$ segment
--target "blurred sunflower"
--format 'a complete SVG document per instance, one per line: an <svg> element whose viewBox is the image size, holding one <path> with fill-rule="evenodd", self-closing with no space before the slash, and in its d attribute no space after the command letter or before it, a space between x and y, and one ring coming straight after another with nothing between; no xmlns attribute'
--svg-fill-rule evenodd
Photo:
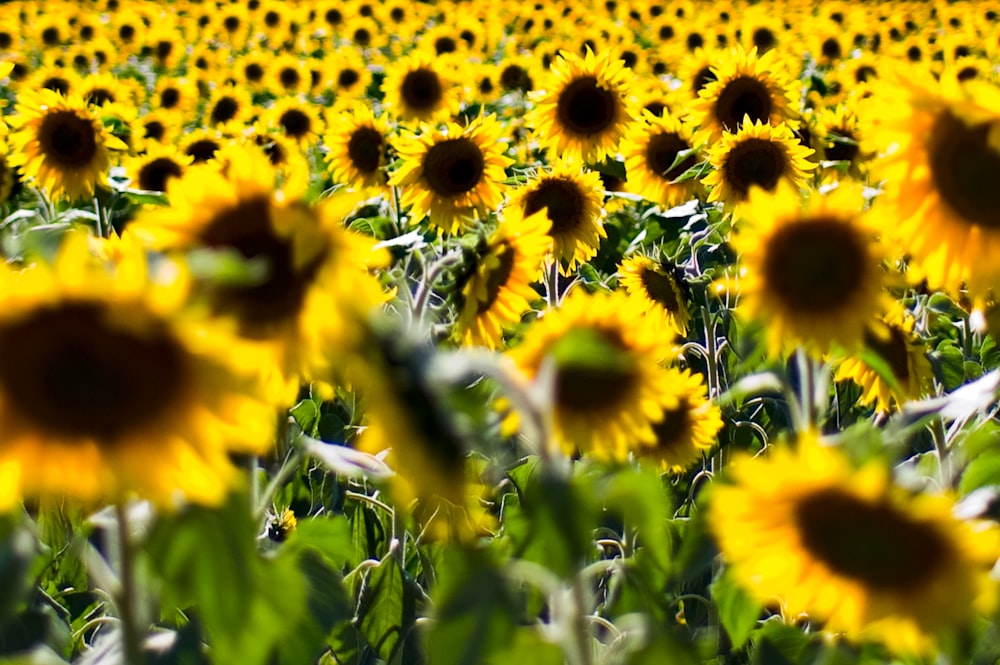
<svg viewBox="0 0 1000 665"><path fill-rule="evenodd" d="M826 144L823 149L823 157L825 162L837 162L824 168L824 173L829 179L838 180L843 177L848 177L863 181L867 168L867 163L874 155L862 148L867 142L862 135L862 124L857 113L857 104L853 102L846 102L831 108L824 109L818 119L818 124L825 132Z"/></svg>
<svg viewBox="0 0 1000 665"><path fill-rule="evenodd" d="M0 365L0 415L6 423L0 453L0 503L6 510L22 497L66 496L83 502L120 501L137 496L164 507L176 507L180 501L219 504L238 475L228 458L229 450L259 453L270 443L274 414L253 394L254 383L237 373L239 359L231 353L226 335L183 311L186 280L155 281L149 276L143 250L124 256L113 271L92 256L82 233L66 239L53 266L40 262L17 274L5 265L0 270L2 313L0 317L0 344L8 351Z"/></svg>
<svg viewBox="0 0 1000 665"><path fill-rule="evenodd" d="M797 91L798 82L791 80L782 67L775 50L758 57L756 47L748 51L737 48L730 51L713 70L716 80L706 83L698 94L698 99L690 108L691 118L705 134L705 141L715 142L725 133L736 133L744 124L757 123L776 125L793 121L799 106Z"/></svg>
<svg viewBox="0 0 1000 665"><path fill-rule="evenodd" d="M664 326L682 336L686 336L690 317L687 295L682 281L677 278L676 269L672 270L658 261L646 256L638 255L624 259L619 267L620 282L630 296L641 301L647 309L647 314L658 318Z"/></svg>
<svg viewBox="0 0 1000 665"><path fill-rule="evenodd" d="M390 65L381 86L384 97L384 106L390 114L404 122L421 122L430 123L450 116L458 108L457 87L444 73L446 70L442 65L441 59L434 59L425 53L417 52L404 59L398 60Z"/></svg>
<svg viewBox="0 0 1000 665"><path fill-rule="evenodd" d="M54 199L66 198L72 200L91 196L98 185L103 185L111 166L110 150L123 150L128 147L113 136L81 99L74 97L65 98L49 90L33 92L25 90L19 93L15 116L10 116L9 122L13 130L10 140L14 150L9 164L17 167L23 177L34 179L39 186L47 189L50 197Z"/></svg>
<svg viewBox="0 0 1000 665"><path fill-rule="evenodd" d="M585 58L563 51L552 65L548 78L530 97L535 103L526 118L527 124L535 130L541 144L549 149L552 155L581 159L586 162L597 162L614 153L632 117L626 98L627 72L622 61L612 58L612 51L608 50L597 56L588 48Z"/></svg>
<svg viewBox="0 0 1000 665"><path fill-rule="evenodd" d="M186 117L198 102L198 91L197 86L187 79L180 79L168 76L162 76L157 79L156 86L149 100L151 111L160 110L175 111Z"/></svg>
<svg viewBox="0 0 1000 665"><path fill-rule="evenodd" d="M403 163L389 181L401 188L401 205L410 207L413 224L427 217L432 226L444 232L454 234L467 226L472 218L480 217L497 208L503 199L504 168L511 162L503 153L504 144L499 141L504 129L493 116L481 116L465 127L450 122L442 130L434 130L429 126L423 126L420 133L401 137L395 147Z"/></svg>
<svg viewBox="0 0 1000 665"><path fill-rule="evenodd" d="M510 201L504 207L518 207L524 216L530 216L544 208L551 223L549 234L553 240L553 251L565 274L571 271L579 264L585 262L597 253L600 242L606 235L603 225L605 214L602 204L604 188L599 172L593 171L582 171L579 167L567 162L556 161L550 170L541 173L524 185L511 193Z"/></svg>
<svg viewBox="0 0 1000 665"><path fill-rule="evenodd" d="M878 230L863 210L863 197L860 189L842 185L825 196L814 192L804 200L797 191L789 187L780 187L773 195L758 189L753 190L742 225L730 240L740 259L740 313L766 322L769 353L780 355L782 351L800 346L819 354L826 353L834 342L852 351L861 344L870 320L885 308L890 301L884 290L889 276L880 265L885 251L876 240Z"/></svg>
<svg viewBox="0 0 1000 665"><path fill-rule="evenodd" d="M176 148L172 146L150 146L145 153L140 156L128 159L124 164L127 174L132 180L131 188L149 191L166 192L168 180L181 177L194 160L191 156L183 154Z"/></svg>
<svg viewBox="0 0 1000 665"><path fill-rule="evenodd" d="M797 451L772 445L770 458L745 456L732 465L732 483L712 486L708 520L724 558L736 578L762 603L779 599L788 620L804 613L824 624L822 630L857 640L877 640L896 652L912 654L929 653L940 636L959 629L975 617L990 613L996 604L996 586L989 574L1000 552L996 526L962 521L953 516L954 500L948 495L915 494L893 485L886 465L876 460L855 471L840 451L817 443L813 434L799 442Z"/></svg>
<svg viewBox="0 0 1000 665"><path fill-rule="evenodd" d="M230 84L214 88L203 113L203 125L209 127L232 125L234 130L238 131L256 115L257 111L254 106L249 93L240 86Z"/></svg>
<svg viewBox="0 0 1000 665"><path fill-rule="evenodd" d="M367 272L367 267L381 262L372 242L341 227L342 221L358 202L358 196L345 195L329 198L312 207L304 202L306 182L275 189L275 170L261 150L251 146L228 147L219 169L191 168L181 179L168 182L169 208L148 210L131 224L132 232L159 250L190 250L199 248L235 252L245 261L263 263L266 274L246 282L210 282L203 289L214 313L235 320L237 334L245 341L245 361L262 369L272 401L283 404L294 398L301 379L327 379L337 351L356 331L344 323L342 304L364 311L382 304L381 287Z"/></svg>
<svg viewBox="0 0 1000 665"><path fill-rule="evenodd" d="M336 95L335 99L340 102L363 98L372 80L372 75L366 64L364 57L358 50L345 46L327 55L323 61L323 67L326 76Z"/></svg>
<svg viewBox="0 0 1000 665"><path fill-rule="evenodd" d="M665 407L662 418L653 421L652 426L656 440L652 445L647 442L634 448L634 453L641 459L646 459L658 463L663 472L680 474L703 460L703 455L714 447L719 430L723 427L723 423L720 408L707 398L707 389L701 375L685 370L668 368L661 370L669 375L675 398Z"/></svg>
<svg viewBox="0 0 1000 665"><path fill-rule="evenodd" d="M817 167L806 158L814 151L801 145L787 125L770 126L759 121L755 123L745 122L736 134L725 133L708 154L708 160L715 169L702 180L703 184L712 188L707 200L723 202L726 209L731 211L746 200L752 187L756 186L772 193L783 180L799 188L806 182L807 172Z"/></svg>
<svg viewBox="0 0 1000 665"><path fill-rule="evenodd" d="M622 142L621 151L624 156L628 190L666 208L679 205L692 199L699 181L695 177L683 182L674 182L683 174L698 163L699 159L691 130L671 115L658 117L647 111L643 115L643 121L634 123Z"/></svg>
<svg viewBox="0 0 1000 665"><path fill-rule="evenodd" d="M461 308L456 325L456 332L464 344L484 346L492 350L501 346L504 327L517 322L539 296L532 286L540 277L544 259L551 253L552 241L548 233L551 223L541 210L526 218L517 207L507 207L504 211L502 218L496 230L487 242L482 256L477 257L462 290Z"/></svg>
<svg viewBox="0 0 1000 665"><path fill-rule="evenodd" d="M267 89L277 96L288 95L307 92L311 87L311 78L303 60L292 53L285 52L272 59L269 64L266 81Z"/></svg>
<svg viewBox="0 0 1000 665"><path fill-rule="evenodd" d="M208 162L216 157L217 153L233 140L226 137L219 131L215 129L200 128L185 133L179 144L180 151L193 158L193 164L200 164Z"/></svg>
<svg viewBox="0 0 1000 665"><path fill-rule="evenodd" d="M314 145L318 140L323 131L323 122L317 110L307 100L293 96L279 99L261 116L266 129L278 131L292 141L304 147Z"/></svg>
<svg viewBox="0 0 1000 665"><path fill-rule="evenodd" d="M1000 92L989 84L972 80L961 86L947 77L939 84L910 75L905 81L899 72L892 86L879 87L871 100L870 117L879 119L870 128L872 141L882 149L882 157L872 165L877 177L886 179L885 192L879 199L878 212L904 251L911 253L932 285L957 291L964 281L973 296L983 296L1000 286L1000 265L994 260L1000 250Z"/></svg>
<svg viewBox="0 0 1000 665"><path fill-rule="evenodd" d="M329 149L324 158L334 181L354 188L365 189L380 189L385 187L387 180L386 167L387 138L389 130L384 116L376 118L370 106L358 103L330 119L323 143Z"/></svg>
<svg viewBox="0 0 1000 665"><path fill-rule="evenodd" d="M552 380L551 404L554 442L567 454L583 453L607 460L623 460L639 445L655 446L656 438L652 423L661 420L665 409L675 404L672 377L658 365L673 354L672 347L662 335L653 318L645 316L641 303L630 299L622 292L589 294L582 289L570 293L558 308L551 310L529 327L521 344L510 352L510 356L529 380Z"/></svg>
<svg viewBox="0 0 1000 665"><path fill-rule="evenodd" d="M866 328L863 338L863 346L877 354L891 373L895 385L886 380L862 358L855 355L845 358L838 364L834 378L838 381L850 380L862 387L862 393L858 400L859 404L874 407L877 412L888 413L908 400L917 399L929 392L933 377L933 372L927 356L927 348L913 330L915 322L913 316L898 303L894 303L889 312Z"/></svg>

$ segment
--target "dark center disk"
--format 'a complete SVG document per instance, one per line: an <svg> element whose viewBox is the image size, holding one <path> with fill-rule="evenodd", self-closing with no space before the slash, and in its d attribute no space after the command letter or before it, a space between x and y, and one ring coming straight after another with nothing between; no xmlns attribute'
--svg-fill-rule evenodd
<svg viewBox="0 0 1000 665"><path fill-rule="evenodd" d="M889 336L887 340L866 329L863 338L864 345L875 352L888 363L894 376L901 384L905 385L909 378L909 355L907 341L903 332L895 326L888 327Z"/></svg>
<svg viewBox="0 0 1000 665"><path fill-rule="evenodd" d="M870 258L864 240L850 224L831 219L819 219L813 221L788 225L775 233L768 241L763 269L766 290L779 298L786 307L796 312L829 313L849 305L863 284Z"/></svg>
<svg viewBox="0 0 1000 665"><path fill-rule="evenodd" d="M282 86L287 89L291 89L297 87L301 81L301 77L298 71L290 67L285 67L279 73L279 80Z"/></svg>
<svg viewBox="0 0 1000 665"><path fill-rule="evenodd" d="M681 304L678 300L672 279L653 270L649 269L643 269L641 276L641 281L646 294L650 299L664 307L668 312L678 312L681 308Z"/></svg>
<svg viewBox="0 0 1000 665"><path fill-rule="evenodd" d="M234 99L230 97L222 97L216 103L211 111L210 118L212 124L219 124L227 122L235 118L239 110L239 103Z"/></svg>
<svg viewBox="0 0 1000 665"><path fill-rule="evenodd" d="M517 254L515 249L506 243L497 249L496 254L499 263L486 277L486 289L487 295L486 299L478 304L477 314L481 314L491 308L498 296L501 288L508 283L514 267Z"/></svg>
<svg viewBox="0 0 1000 665"><path fill-rule="evenodd" d="M453 197L469 192L480 183L485 169L485 161L481 150L474 141L467 138L456 138L442 141L430 147L425 154L422 165L422 171L430 189L439 195Z"/></svg>
<svg viewBox="0 0 1000 665"><path fill-rule="evenodd" d="M401 85L401 97L405 106L418 112L424 112L432 110L440 103L443 93L440 79L434 71L428 69L420 68L406 74Z"/></svg>
<svg viewBox="0 0 1000 665"><path fill-rule="evenodd" d="M80 117L74 111L64 110L49 113L43 118L38 133L43 154L65 168L78 168L90 164L94 158L98 149L95 129L91 121Z"/></svg>
<svg viewBox="0 0 1000 665"><path fill-rule="evenodd" d="M338 86L343 89L348 89L357 84L360 79L359 73L353 69L349 68L345 68L339 72L337 80Z"/></svg>
<svg viewBox="0 0 1000 665"><path fill-rule="evenodd" d="M682 400L675 409L666 410L662 419L652 425L657 442L657 448L662 452L671 452L686 440L691 420L687 400Z"/></svg>
<svg viewBox="0 0 1000 665"><path fill-rule="evenodd" d="M732 80L726 84L719 95L715 105L715 116L723 127L730 132L736 132L748 115L751 123L761 122L768 123L774 106L771 95L766 85L756 78L751 76L742 76Z"/></svg>
<svg viewBox="0 0 1000 665"><path fill-rule="evenodd" d="M601 133L615 122L618 101L612 92L598 85L597 77L587 76L573 81L562 90L558 98L556 112L559 124L572 134L586 136Z"/></svg>
<svg viewBox="0 0 1000 665"><path fill-rule="evenodd" d="M624 355L626 353L617 341L609 340L606 356L611 360L606 363L596 359L585 362L560 362L555 377L554 400L558 409L584 415L589 415L595 412L619 411L622 406L622 398L628 399L640 378L636 368Z"/></svg>
<svg viewBox="0 0 1000 665"><path fill-rule="evenodd" d="M180 101L180 92L175 88L165 88L160 95L160 107L164 109L173 109Z"/></svg>
<svg viewBox="0 0 1000 665"><path fill-rule="evenodd" d="M379 131L371 127L360 127L353 132L348 142L348 155L354 167L363 173L369 174L375 172L379 167L384 149L384 138Z"/></svg>
<svg viewBox="0 0 1000 665"><path fill-rule="evenodd" d="M100 304L66 302L37 312L0 331L0 345L18 352L6 354L0 364L0 382L11 409L21 414L35 426L58 435L113 444L121 437L153 423L175 406L187 382L184 351L165 330L141 334L112 325L108 314Z"/></svg>
<svg viewBox="0 0 1000 665"><path fill-rule="evenodd" d="M143 165L138 174L137 180L140 189L150 191L166 191L166 184L169 178L173 177L177 178L182 175L182 170L179 164L171 159L164 157L160 157L149 162Z"/></svg>
<svg viewBox="0 0 1000 665"><path fill-rule="evenodd" d="M211 139L201 139L188 146L185 153L193 158L193 163L203 163L208 161L213 158L220 148L219 142Z"/></svg>
<svg viewBox="0 0 1000 665"><path fill-rule="evenodd" d="M858 156L860 149L858 142L851 132L843 128L835 129L836 135L830 146L825 149L825 158L832 161L839 161L852 162Z"/></svg>
<svg viewBox="0 0 1000 665"><path fill-rule="evenodd" d="M756 138L751 138L742 141L731 149L723 166L723 174L726 182L731 186L741 199L745 199L751 186L756 185L768 191L774 191L788 164L785 154L780 146L769 140Z"/></svg>
<svg viewBox="0 0 1000 665"><path fill-rule="evenodd" d="M804 548L836 573L859 581L868 587L882 591L904 592L922 588L956 555L948 542L932 525L916 521L888 504L866 502L836 488L818 491L801 499L795 511L795 520Z"/></svg>
<svg viewBox="0 0 1000 665"><path fill-rule="evenodd" d="M263 260L267 266L267 276L259 283L247 286L225 286L218 290L216 304L218 310L235 315L245 336L259 338L270 336L273 331L294 318L300 310L307 291L325 256L322 251L310 264L296 268L291 240L278 235L272 227L269 197L260 196L244 200L216 217L205 229L200 239L207 247L234 249L248 260Z"/></svg>
<svg viewBox="0 0 1000 665"><path fill-rule="evenodd" d="M311 129L311 122L309 116L300 110L296 109L290 109L281 115L279 122L288 136L297 139L308 135Z"/></svg>
<svg viewBox="0 0 1000 665"><path fill-rule="evenodd" d="M696 164L696 156L692 154L688 156L679 164L675 168L673 165L679 153L692 147L683 138L672 132L665 132L650 137L646 147L646 162L649 170L668 182L677 178Z"/></svg>
<svg viewBox="0 0 1000 665"><path fill-rule="evenodd" d="M546 178L539 182L535 189L526 196L524 215L529 216L545 208L551 223L550 235L554 237L576 230L583 223L584 207L584 196L575 182L561 178Z"/></svg>
<svg viewBox="0 0 1000 665"><path fill-rule="evenodd" d="M989 145L990 123L985 123L969 126L946 110L939 115L932 129L929 141L929 163L933 182L943 201L966 222L1000 230L1000 154Z"/></svg>

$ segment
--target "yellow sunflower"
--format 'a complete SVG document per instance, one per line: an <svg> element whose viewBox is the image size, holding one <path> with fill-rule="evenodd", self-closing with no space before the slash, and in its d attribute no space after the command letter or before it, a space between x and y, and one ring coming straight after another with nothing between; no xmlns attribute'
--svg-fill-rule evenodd
<svg viewBox="0 0 1000 665"><path fill-rule="evenodd" d="M1000 286L1000 266L995 259L1000 249L1000 94L992 85L973 80L961 86L948 76L939 84L897 74L892 88L884 81L874 92L870 114L879 120L870 126L871 138L883 153L872 166L877 177L885 179L885 194L879 198L877 211L904 252L909 252L922 268L931 285L957 291L964 281L974 296L983 296Z"/></svg>
<svg viewBox="0 0 1000 665"><path fill-rule="evenodd" d="M632 117L632 113L626 100L628 72L622 61L614 57L610 48L597 57L588 47L585 57L581 58L573 53L562 51L551 67L548 78L539 89L528 96L535 104L526 117L527 126L533 128L541 144L549 149L551 155L580 159L586 162L598 162L615 153Z"/></svg>
<svg viewBox="0 0 1000 665"><path fill-rule="evenodd" d="M511 160L503 155L503 144L499 141L504 129L493 116L482 116L465 127L452 123L439 130L423 125L420 133L402 137L395 147L403 163L389 182L401 188L401 205L410 207L413 224L427 217L431 226L452 235L467 226L470 220L496 210L503 199L504 170Z"/></svg>
<svg viewBox="0 0 1000 665"><path fill-rule="evenodd" d="M699 181L695 178L682 182L673 182L698 163L699 157L691 130L672 116L658 117L647 111L643 115L643 122L634 123L622 142L621 151L625 158L627 186L630 191L666 208L679 205L692 199Z"/></svg>
<svg viewBox="0 0 1000 665"><path fill-rule="evenodd" d="M540 278L544 259L551 253L552 241L548 233L551 223L543 212L539 211L525 218L519 208L507 207L495 233L487 241L484 256L478 257L462 290L462 305L457 324L457 332L465 345L481 345L494 350L502 345L502 333L505 326L520 321L522 315L530 309L530 303L540 297L531 285Z"/></svg>
<svg viewBox="0 0 1000 665"><path fill-rule="evenodd" d="M861 343L870 320L885 308L889 300L884 290L889 276L880 266L885 251L876 241L878 230L863 211L864 203L860 189L843 185L826 195L814 193L804 199L791 187L783 187L773 194L754 189L744 217L744 223L730 240L740 259L740 314L766 322L769 351L775 355L800 345L820 354L827 352L833 342L852 350Z"/></svg>
<svg viewBox="0 0 1000 665"><path fill-rule="evenodd" d="M633 449L639 459L646 459L658 463L664 472L677 474L682 473L702 460L704 455L714 447L719 430L723 427L723 423L720 408L707 398L707 389L701 375L685 370L670 368L661 370L669 375L675 398L665 407L662 418L653 421L652 426L655 436L655 443L644 442Z"/></svg>
<svg viewBox="0 0 1000 665"><path fill-rule="evenodd" d="M512 192L510 200L504 207L518 207L526 217L544 208L551 223L549 233L553 241L553 252L565 275L597 254L601 239L606 237L604 226L605 211L602 207L604 187L599 173L595 171L584 171L578 166L568 162L556 161L549 170L539 174L523 186Z"/></svg>
<svg viewBox="0 0 1000 665"><path fill-rule="evenodd" d="M864 346L878 355L890 370L896 386L885 380L860 357L853 356L843 359L836 368L835 381L851 380L861 386L862 393L858 400L860 404L874 407L877 412L886 413L908 400L917 399L929 392L933 376L925 345L913 331L915 321L912 315L899 304L895 303L889 312L866 328L863 339Z"/></svg>
<svg viewBox="0 0 1000 665"><path fill-rule="evenodd" d="M662 325L682 336L686 336L689 322L691 317L683 282L679 280L676 271L647 256L637 255L623 260L619 268L619 281L629 295L641 301L647 309L647 315L653 316L659 319Z"/></svg>
<svg viewBox="0 0 1000 665"><path fill-rule="evenodd" d="M675 403L671 374L663 371L659 364L673 355L672 347L652 318L646 316L640 303L619 292L591 295L583 290L572 291L559 307L548 312L528 328L522 343L509 353L526 378L551 382L551 408L554 442L567 454L585 453L601 459L622 461L639 445L655 446L656 438L652 423L663 419L664 410Z"/></svg>
<svg viewBox="0 0 1000 665"><path fill-rule="evenodd" d="M0 455L0 504L5 510L22 497L66 496L83 502L118 501L137 496L169 508L184 500L212 504L221 502L237 474L228 458L229 451L260 452L270 443L274 412L254 395L255 382L236 372L241 359L232 354L227 336L184 310L186 279L158 280L149 274L142 248L124 257L112 270L90 254L85 236L78 234L66 239L54 264L36 263L20 273L0 266L0 344L8 350L0 364L0 416L5 424Z"/></svg>
<svg viewBox="0 0 1000 665"><path fill-rule="evenodd" d="M18 97L17 114L10 117L9 122L13 130L10 139L14 149L10 163L17 167L23 178L33 178L39 186L47 189L50 197L54 199L66 198L72 200L91 196L98 185L103 185L111 165L109 150L124 150L128 147L105 129L98 118L81 99L73 97L67 98L48 90L33 92L23 90Z"/></svg>
<svg viewBox="0 0 1000 665"><path fill-rule="evenodd" d="M128 159L125 163L126 172L132 180L131 188L149 191L165 192L170 179L181 177L193 161L191 156L183 154L176 147L151 144L143 155Z"/></svg>
<svg viewBox="0 0 1000 665"><path fill-rule="evenodd" d="M712 487L708 519L726 564L735 576L760 602L779 601L789 621L802 613L823 624L823 630L855 640L883 641L892 651L914 654L930 652L937 638L959 628L977 616L991 612L996 603L996 589L989 572L1000 553L1000 539L995 525L962 521L953 516L954 500L948 495L915 494L893 485L888 467L876 460L855 471L840 451L817 443L814 435L800 441L796 453L782 446L771 446L771 457L741 458L732 466L732 484L718 484Z"/></svg>
<svg viewBox="0 0 1000 665"><path fill-rule="evenodd" d="M444 73L448 70L441 66L441 60L422 52L416 52L406 58L395 62L389 68L381 85L384 98L384 105L388 113L404 122L432 123L450 116L458 109L458 86Z"/></svg>
<svg viewBox="0 0 1000 665"><path fill-rule="evenodd" d="M168 182L169 208L148 210L130 225L132 232L160 250L190 250L200 248L237 253L243 260L263 265L266 272L248 281L208 281L203 292L215 314L234 319L237 333L245 343L247 362L259 366L269 383L271 400L282 404L293 398L301 380L326 379L332 370L337 348L344 346L357 331L344 322L343 309L349 305L359 311L378 306L382 300L381 287L367 272L368 266L379 264L382 256L374 251L372 242L344 229L340 223L358 202L358 196L346 195L322 200L316 207L304 203L304 181L298 191L288 182L283 190L275 188L275 171L264 153L250 145L228 148L221 168L192 167L182 178Z"/></svg>
<svg viewBox="0 0 1000 665"><path fill-rule="evenodd" d="M376 118L370 106L358 103L330 119L323 143L329 151L325 154L325 161L334 181L353 188L378 190L385 188L387 181L385 166L389 131L384 115Z"/></svg>
<svg viewBox="0 0 1000 665"><path fill-rule="evenodd" d="M214 88L203 114L203 124L209 127L225 126L232 124L234 131L238 131L242 126L256 115L257 111L254 107L249 93L243 87L230 84Z"/></svg>
<svg viewBox="0 0 1000 665"><path fill-rule="evenodd" d="M307 147L315 144L323 132L323 122L319 113L307 100L297 97L286 97L276 101L274 105L263 114L262 121L267 129L279 132L302 147Z"/></svg>
<svg viewBox="0 0 1000 665"><path fill-rule="evenodd" d="M806 181L808 172L817 167L806 158L814 151L802 145L786 124L772 126L759 122L755 123L745 122L736 134L725 133L708 154L708 160L715 169L702 180L703 184L712 188L707 200L711 202L721 201L727 211L733 211L746 200L752 187L759 187L772 193L784 181L800 188Z"/></svg>
<svg viewBox="0 0 1000 665"><path fill-rule="evenodd" d="M698 99L691 107L690 116L706 135L706 141L715 142L725 133L736 133L746 122L776 125L795 120L800 101L797 91L798 81L793 81L783 69L777 51L769 51L758 58L756 47L747 52L737 46L713 70L716 79L705 84L698 94Z"/></svg>

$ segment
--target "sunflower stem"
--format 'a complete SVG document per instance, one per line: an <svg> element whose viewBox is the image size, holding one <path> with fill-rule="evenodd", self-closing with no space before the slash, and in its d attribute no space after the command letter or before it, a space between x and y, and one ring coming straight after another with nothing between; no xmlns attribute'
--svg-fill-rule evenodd
<svg viewBox="0 0 1000 665"><path fill-rule="evenodd" d="M130 665L141 665L144 661L140 637L137 624L135 559L136 551L129 529L129 523L125 501L119 501L115 506L117 522L120 559L120 588L116 600L119 614L123 647L126 662Z"/></svg>
<svg viewBox="0 0 1000 665"><path fill-rule="evenodd" d="M102 239L106 237L104 225L104 213L99 199L95 194L93 200L95 211L95 228L98 237Z"/></svg>
<svg viewBox="0 0 1000 665"><path fill-rule="evenodd" d="M815 390L815 379L813 363L804 349L800 348L795 351L799 377L799 390L800 420L796 428L798 432L805 432L815 429L816 423L816 407L814 402Z"/></svg>
<svg viewBox="0 0 1000 665"><path fill-rule="evenodd" d="M560 299L559 296L559 265L558 260L553 259L546 269L544 286L546 294L546 301L550 309L558 307Z"/></svg>
<svg viewBox="0 0 1000 665"><path fill-rule="evenodd" d="M952 476L951 461L949 453L948 440L945 430L943 420L939 417L935 417L930 426L933 444L938 458L939 466L939 475L941 486L950 489L952 486Z"/></svg>

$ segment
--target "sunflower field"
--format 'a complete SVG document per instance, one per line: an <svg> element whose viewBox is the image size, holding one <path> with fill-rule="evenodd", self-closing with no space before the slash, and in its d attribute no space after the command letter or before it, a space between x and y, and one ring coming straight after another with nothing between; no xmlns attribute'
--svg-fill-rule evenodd
<svg viewBox="0 0 1000 665"><path fill-rule="evenodd" d="M892 2L700 0L12 0L0 9L0 665L876 665L993 665L1000 657L1000 0L901 0Z"/></svg>

